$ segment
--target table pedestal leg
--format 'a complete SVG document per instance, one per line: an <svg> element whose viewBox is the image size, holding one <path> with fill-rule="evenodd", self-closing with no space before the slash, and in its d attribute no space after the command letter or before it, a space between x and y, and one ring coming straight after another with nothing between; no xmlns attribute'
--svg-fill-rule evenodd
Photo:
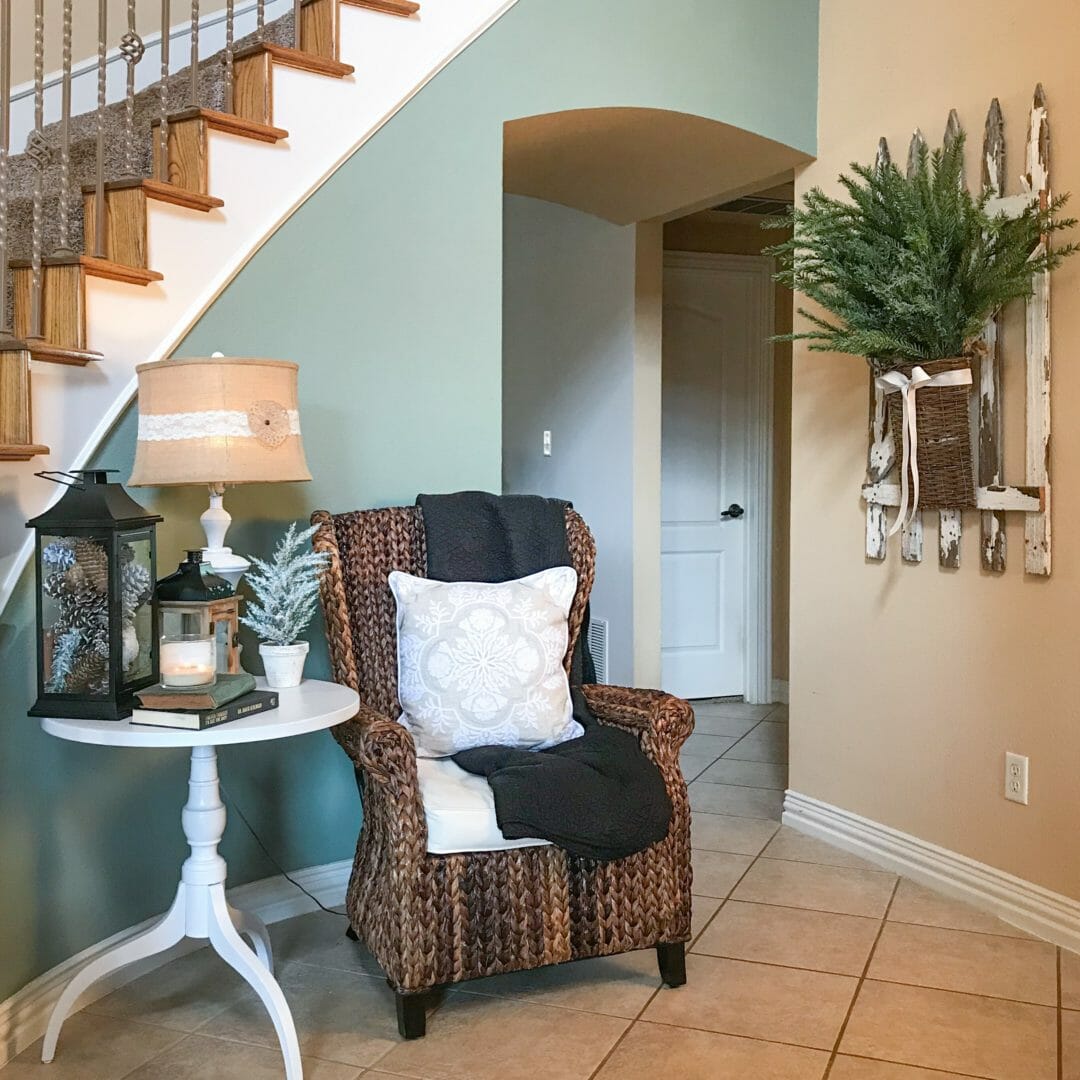
<svg viewBox="0 0 1080 1080"><path fill-rule="evenodd" d="M192 853L183 864L180 884L172 908L154 927L92 961L71 980L50 1015L41 1057L45 1064L53 1060L62 1025L81 994L94 982L131 963L165 951L186 937L208 940L216 952L247 981L258 994L275 1025L285 1063L286 1080L303 1080L297 1033L286 999L272 975L273 961L269 935L263 922L253 915L230 907L225 898L226 863L217 851L226 823L225 808L220 797L215 748L207 745L192 748L188 800L182 812L183 829ZM254 953L240 935L247 934L254 946Z"/></svg>

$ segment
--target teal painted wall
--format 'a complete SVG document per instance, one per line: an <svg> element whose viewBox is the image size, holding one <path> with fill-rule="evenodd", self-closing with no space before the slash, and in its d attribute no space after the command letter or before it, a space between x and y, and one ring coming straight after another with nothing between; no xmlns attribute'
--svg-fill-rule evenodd
<svg viewBox="0 0 1080 1080"><path fill-rule="evenodd" d="M411 500L419 491L500 485L502 124L506 119L569 108L631 106L687 111L737 125L811 153L816 149L817 0L521 0L508 14L435 79L280 229L204 316L177 353L279 356L300 361L302 423L314 483L234 490L226 501L237 522L229 538L238 551L266 553L284 523L322 506L336 511ZM0 1000L71 954L166 907L185 850L177 813L185 797L186 757L182 752L117 751L65 744L43 735L24 712L33 695L32 599L27 577L0 620L0 911ZM287 868L318 864L352 855L360 814L349 764L326 733L275 744L228 749L221 754L223 783ZM203 496L195 490L144 493L144 501L165 513L159 570L169 570L185 544L196 542ZM234 816L224 846L232 885L275 872ZM129 411L100 450L97 463L129 474L136 425ZM329 668L318 628L308 674L323 677Z"/></svg>

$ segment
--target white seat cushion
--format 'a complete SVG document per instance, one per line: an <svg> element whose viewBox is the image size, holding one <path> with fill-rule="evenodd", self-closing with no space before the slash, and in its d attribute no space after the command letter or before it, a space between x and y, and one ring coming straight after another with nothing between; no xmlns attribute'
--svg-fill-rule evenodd
<svg viewBox="0 0 1080 1080"><path fill-rule="evenodd" d="M493 793L485 777L466 772L448 758L417 758L418 775L428 832L427 851L437 854L497 850L548 845L548 841L532 838L509 840L504 838L497 824Z"/></svg>

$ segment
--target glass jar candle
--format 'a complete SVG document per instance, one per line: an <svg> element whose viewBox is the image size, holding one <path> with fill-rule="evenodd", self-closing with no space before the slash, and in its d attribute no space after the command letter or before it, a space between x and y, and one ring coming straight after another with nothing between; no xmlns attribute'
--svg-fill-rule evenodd
<svg viewBox="0 0 1080 1080"><path fill-rule="evenodd" d="M216 643L214 637L195 634L164 635L160 642L160 682L163 687L188 688L212 686L216 681Z"/></svg>

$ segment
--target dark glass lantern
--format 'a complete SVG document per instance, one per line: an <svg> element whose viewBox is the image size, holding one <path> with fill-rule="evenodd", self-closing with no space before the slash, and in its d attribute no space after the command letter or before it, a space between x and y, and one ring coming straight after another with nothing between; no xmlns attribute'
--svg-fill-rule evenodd
<svg viewBox="0 0 1080 1080"><path fill-rule="evenodd" d="M189 550L176 572L157 582L156 593L160 617L161 634L164 638L194 636L214 639L217 674L240 673L239 650L239 612L240 598L229 582L213 572L212 567L203 562L202 549Z"/></svg>
<svg viewBox="0 0 1080 1080"><path fill-rule="evenodd" d="M109 482L107 470L79 470L68 473L45 472L39 476L67 485L67 490L54 506L27 523L36 533L38 697L29 715L117 720L131 715L134 693L158 680L158 633L154 586L157 523L164 520L137 504L119 483Z"/></svg>

